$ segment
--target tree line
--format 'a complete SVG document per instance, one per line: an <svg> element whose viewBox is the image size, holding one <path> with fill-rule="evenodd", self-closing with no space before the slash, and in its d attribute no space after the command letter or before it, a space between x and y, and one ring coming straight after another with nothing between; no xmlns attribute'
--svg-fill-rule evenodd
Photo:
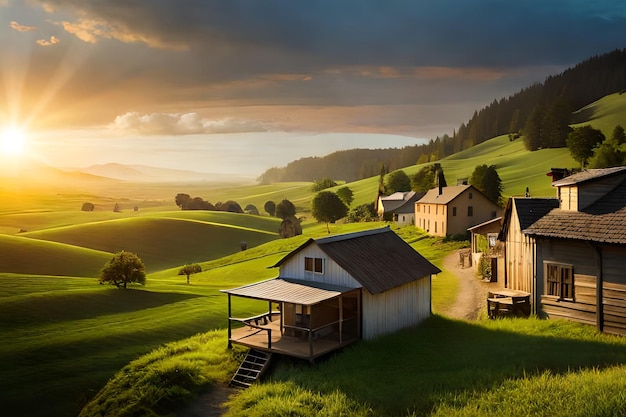
<svg viewBox="0 0 626 417"><path fill-rule="evenodd" d="M586 120L588 115L575 111L609 94L626 91L626 49L617 49L606 54L594 56L557 75L548 77L543 83L536 83L508 97L495 100L481 110L477 110L467 122L460 125L451 135L447 134L431 139L428 143L400 148L376 149L358 149L335 152L324 157L301 158L282 167L273 167L264 172L258 179L262 183L290 181L313 181L324 176L349 182L378 175L380 165L385 165L390 172L412 165L436 161L476 145L494 137L508 134L512 141L524 133L528 150L558 147L565 147L570 124Z"/></svg>

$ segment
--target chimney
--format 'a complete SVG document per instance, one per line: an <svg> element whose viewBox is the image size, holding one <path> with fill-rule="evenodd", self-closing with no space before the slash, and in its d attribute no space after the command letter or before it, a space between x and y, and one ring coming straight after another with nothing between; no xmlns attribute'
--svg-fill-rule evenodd
<svg viewBox="0 0 626 417"><path fill-rule="evenodd" d="M438 182L438 195L442 195L443 187L441 183L442 182Z"/></svg>

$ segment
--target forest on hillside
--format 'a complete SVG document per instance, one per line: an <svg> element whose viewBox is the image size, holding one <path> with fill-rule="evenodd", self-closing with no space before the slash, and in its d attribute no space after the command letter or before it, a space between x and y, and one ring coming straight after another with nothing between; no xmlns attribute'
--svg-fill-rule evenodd
<svg viewBox="0 0 626 417"><path fill-rule="evenodd" d="M386 149L356 149L336 152L323 157L307 157L291 162L284 167L273 167L264 172L258 179L263 184L287 181L313 181L319 178L326 177L338 180L353 181L378 175L382 164L390 171L416 164L435 161L481 143L496 136L509 134L513 137L523 133L525 129L536 128L538 124L546 132L544 142L533 144L533 149L565 146L563 126L577 121L572 119L573 112L607 95L626 90L626 49L618 49L609 53L592 57L557 75L548 77L543 83L536 83L506 98L495 100L483 109L475 111L467 123L463 123L451 135L447 134L430 140L428 144Z"/></svg>

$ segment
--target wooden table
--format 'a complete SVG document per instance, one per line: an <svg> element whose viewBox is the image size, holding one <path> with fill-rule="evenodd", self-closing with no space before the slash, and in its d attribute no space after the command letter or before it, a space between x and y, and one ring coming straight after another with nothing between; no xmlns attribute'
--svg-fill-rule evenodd
<svg viewBox="0 0 626 417"><path fill-rule="evenodd" d="M530 294L525 292L505 289L489 293L487 301L487 310L489 318L493 319L506 316L527 317L530 315Z"/></svg>

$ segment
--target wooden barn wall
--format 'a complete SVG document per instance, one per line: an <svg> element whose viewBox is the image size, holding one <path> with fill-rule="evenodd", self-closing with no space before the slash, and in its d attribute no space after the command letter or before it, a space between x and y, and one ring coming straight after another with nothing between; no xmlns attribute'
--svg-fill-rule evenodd
<svg viewBox="0 0 626 417"><path fill-rule="evenodd" d="M534 275L535 243L534 238L524 235L521 230L517 210L512 210L511 222L505 244L507 276L506 288L531 293L531 308L534 313L539 300L535 289L533 277Z"/></svg>
<svg viewBox="0 0 626 417"><path fill-rule="evenodd" d="M538 259L537 278L538 291L543 295L544 278L543 261L548 261L574 265L574 302L566 301L559 301L547 296L541 295L541 312L549 317L562 317L592 325L597 325L597 267L596 252L588 243L581 241L559 240L542 240L538 245ZM626 272L626 247L620 246L603 245L600 250L602 255L602 320L603 332L626 336Z"/></svg>
<svg viewBox="0 0 626 417"><path fill-rule="evenodd" d="M550 317L561 317L589 324L595 325L596 321L595 295L591 300L591 293L595 294L596 261L593 251L589 245L581 241L553 239L538 239L537 244L537 274L536 290L541 296L541 302L538 313ZM574 301L559 301L545 294L544 262L552 262L572 265L574 274ZM582 297L579 302L578 296L579 292ZM592 287L590 281L594 281Z"/></svg>
<svg viewBox="0 0 626 417"><path fill-rule="evenodd" d="M626 336L626 247L622 246L602 246L602 253L603 281L603 289L602 293L603 301L603 330L608 333L617 334Z"/></svg>
<svg viewBox="0 0 626 417"><path fill-rule="evenodd" d="M362 309L363 313L363 323L362 334L364 339L369 339L396 331L400 329L416 325L431 315L431 277L426 277L382 293L373 295L366 291L363 291Z"/></svg>
<svg viewBox="0 0 626 417"><path fill-rule="evenodd" d="M585 183L578 184L578 209L582 210L595 202L602 197L610 193L616 186L620 184L625 177L624 175L617 175L615 176L609 176Z"/></svg>
<svg viewBox="0 0 626 417"><path fill-rule="evenodd" d="M289 278L306 280L310 281L327 283L352 288L359 288L363 287L342 268L325 254L317 245L313 243L293 256L280 266L280 278ZM304 270L304 257L320 258L324 259L324 273L320 274L309 272Z"/></svg>

